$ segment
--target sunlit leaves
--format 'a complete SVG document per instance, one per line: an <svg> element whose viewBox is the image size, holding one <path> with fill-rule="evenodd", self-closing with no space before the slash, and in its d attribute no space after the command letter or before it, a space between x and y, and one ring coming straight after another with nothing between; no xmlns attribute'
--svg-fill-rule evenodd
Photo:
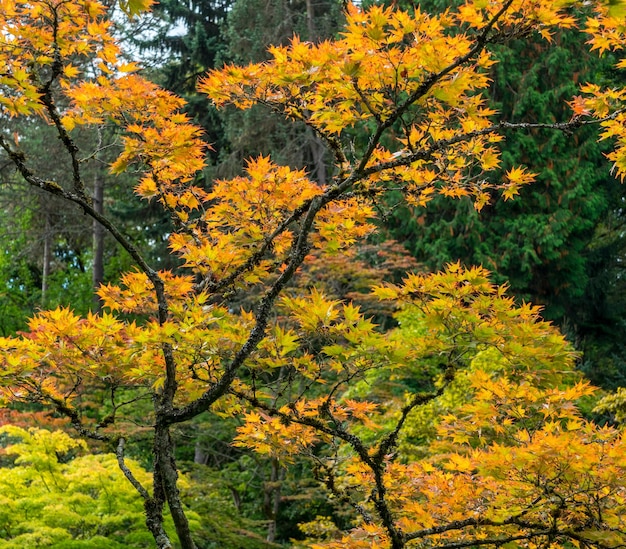
<svg viewBox="0 0 626 549"><path fill-rule="evenodd" d="M310 180L304 171L278 166L264 156L248 162L245 175L229 180L216 180L211 192L206 194L203 214L188 224L189 231L173 234L170 239L170 247L185 260L185 266L218 280L231 275L249 262L254 255L266 251L241 278L248 284L261 281L273 267L274 261L283 261L292 244L295 227L288 223L291 213L301 208L314 197L322 194L325 189ZM334 202L322 210L317 217L311 239L315 245L332 253L368 234L373 228L370 221L374 216L372 207L364 201L352 198ZM180 198L174 206L180 208Z"/></svg>
<svg viewBox="0 0 626 549"><path fill-rule="evenodd" d="M170 247L185 260L187 266L203 274L210 274L218 278L228 275L241 266L256 252L271 241L271 251L279 257L283 256L291 243L292 230L283 225L292 211L323 191L308 179L304 171L277 166L267 158L261 157L248 163L246 175L232 180L216 181L212 191L206 194L205 199L208 203L204 208L204 213L190 225L190 232L173 234L170 240ZM255 282L271 268L271 262L265 261L256 265L254 271L245 274L248 282Z"/></svg>
<svg viewBox="0 0 626 549"><path fill-rule="evenodd" d="M311 238L316 247L323 249L325 253L335 253L342 249L347 248L356 242L362 240L375 230L375 226L371 223L375 217L375 210L368 201L356 198L349 198L330 204L318 214L316 224L317 231Z"/></svg>
<svg viewBox="0 0 626 549"><path fill-rule="evenodd" d="M549 324L540 321L538 308L527 305L516 306L513 299L505 295L506 288L492 285L488 278L488 271L478 267L466 269L457 264L451 264L445 271L432 275L409 275L401 285L384 285L374 289L374 293L382 299L394 299L412 303L423 311L424 323L432 337L428 344L443 349L447 343L444 334L449 333L455 346L461 345L465 337L468 346L496 346L506 357L511 352L527 368L535 368L539 362L555 366L560 363L566 369L573 358L563 338Z"/></svg>
<svg viewBox="0 0 626 549"><path fill-rule="evenodd" d="M26 2L19 0L4 0L0 12L0 104L5 112L12 116L20 115L41 114L43 107L40 97L57 77L62 86L68 86L79 74L76 64L89 58L96 59L103 67L116 64L119 51L110 33L111 23L106 18L108 8L98 2L90 0L71 2L56 1L46 2L42 1Z"/></svg>
<svg viewBox="0 0 626 549"><path fill-rule="evenodd" d="M144 175L136 189L137 194L145 198L156 197L177 217L184 223L188 220L190 212L198 209L207 198L207 192L193 184L193 178L204 165L205 144L201 140L201 130L189 122L188 117L179 111L185 103L182 99L162 89L136 74L132 74L118 78L99 78L95 81L86 81L68 91L72 106L63 119L66 127L71 128L77 125L96 124L112 121L121 126L124 149L111 166L112 173L121 173L134 166L144 170Z"/></svg>
<svg viewBox="0 0 626 549"><path fill-rule="evenodd" d="M308 296L296 297L285 297L282 301L283 306L291 313L290 315L304 331L310 332L314 332L318 330L329 330L331 326L337 322L340 315L340 303L337 301L332 301L327 299L317 291L313 289Z"/></svg>
<svg viewBox="0 0 626 549"><path fill-rule="evenodd" d="M547 489L563 495L562 531L591 518L585 504L602 494L602 510L619 523L621 503L602 492L605 480L594 479L594 464L611 469L607 478L617 479L625 464L616 458L622 443L616 432L600 429L583 419L574 402L593 393L588 383L571 383L574 356L563 337L551 326L541 321L536 308L515 305L502 288L490 283L487 272L481 268L466 269L454 264L434 275L411 275L400 285L382 285L373 291L381 298L406 303L406 314L416 319L419 329L401 327L397 334L412 351L408 358L426 367L430 359L442 363L438 379L434 369L435 384L444 388L440 396L416 408L407 419L407 431L400 446L403 455L413 457L406 462L389 462L384 469L389 503L395 514L397 525L415 539L440 544L491 538L524 535L524 526L506 522L517 515L534 518L536 528L548 527L545 517L554 501L541 495ZM356 487L373 483L373 469L355 455L342 470L344 484ZM376 441L384 440L385 427L399 410L389 394L383 408L366 412ZM357 528L339 544L319 542L316 547L358 547L362 532ZM357 430L358 415L338 416ZM617 449L608 457L600 447L607 441ZM378 394L364 384L359 386L358 395ZM446 530L444 525L468 520L466 529L460 526ZM369 380L383 381L385 376L369 376ZM373 511L364 494L364 505ZM443 524L442 531L429 529ZM404 404L415 397L405 395ZM567 448L559 446L559 440L564 440Z"/></svg>
<svg viewBox="0 0 626 549"><path fill-rule="evenodd" d="M509 184L505 188L503 194L504 200L509 199L518 194L518 189L523 185L531 183L533 181L537 174L529 173L525 168L514 168L505 173Z"/></svg>
<svg viewBox="0 0 626 549"><path fill-rule="evenodd" d="M156 315L157 304L155 300L153 289L149 280L145 273L136 272L123 275L121 285L102 285L98 293L104 304L113 311L122 311L128 313ZM174 275L168 272L163 272L162 276L165 284L167 294L174 302L178 301L183 302L190 297L193 287L192 280L188 277Z"/></svg>
<svg viewBox="0 0 626 549"><path fill-rule="evenodd" d="M277 417L272 417L262 413L252 412L244 416L244 425L238 429L238 434L235 440L235 445L249 447L261 454L268 454L286 461L292 460L294 455L297 455L318 440L314 430L294 423L290 424Z"/></svg>

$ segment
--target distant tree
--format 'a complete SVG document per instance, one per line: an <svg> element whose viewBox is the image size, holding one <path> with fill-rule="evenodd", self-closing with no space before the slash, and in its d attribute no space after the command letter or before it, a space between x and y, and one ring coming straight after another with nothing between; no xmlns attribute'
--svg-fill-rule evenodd
<svg viewBox="0 0 626 549"><path fill-rule="evenodd" d="M149 31L131 37L138 45L141 52L147 57L153 57L153 76L159 84L185 98L187 102L185 109L203 128L209 141L217 151L224 145L222 122L217 110L208 106L196 90L197 79L207 71L219 65L225 46L223 36L223 30L229 13L232 9L233 0L191 0L187 1L175 0L165 0L154 5L153 16L156 21Z"/></svg>

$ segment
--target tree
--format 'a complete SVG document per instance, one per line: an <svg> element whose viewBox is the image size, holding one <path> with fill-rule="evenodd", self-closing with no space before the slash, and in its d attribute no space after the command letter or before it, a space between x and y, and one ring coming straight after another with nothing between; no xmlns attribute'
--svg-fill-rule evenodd
<svg viewBox="0 0 626 549"><path fill-rule="evenodd" d="M336 0L325 0L298 2L246 0L237 0L233 5L223 31L225 44L222 56L225 62L243 65L253 62L260 62L269 59L268 47L272 45L287 45L294 34L304 41L318 42L335 36L343 24L341 3ZM220 111L227 145L220 151L220 163L217 168L217 174L239 175L247 158L261 154L267 155L271 154L274 161L285 165L308 168L309 177L324 185L326 181L326 170L331 161L325 145L310 127L274 116L258 105L247 110L227 109Z"/></svg>
<svg viewBox="0 0 626 549"><path fill-rule="evenodd" d="M414 338L381 331L352 304L328 298L317 288L300 289L295 282L313 247L323 256L338 254L374 230L375 205L391 190L400 192L411 205L426 205L434 195L471 198L479 211L495 189L509 199L534 178L529 168L513 167L501 174L498 143L504 130L550 129L557 132L599 123L616 147L609 155L618 178L626 174L625 91L588 85L571 102L571 120L545 123L499 121L481 93L489 83L490 45L536 32L547 41L555 27L585 28L593 50L621 49L625 25L604 2L472 1L440 15L348 6L347 24L341 38L315 44L293 39L290 45L272 47L269 62L211 71L198 86L217 106L261 104L311 128L327 146L335 165L324 186L311 181L303 170L277 166L266 156L249 161L245 175L201 187L193 177L202 168L206 149L199 130L181 111L183 101L144 79L133 66L119 62L119 47L110 34L112 8L90 0L27 2L7 0L0 15L0 102L3 116L40 116L54 126L69 158L67 180L54 181L34 171L17 138L0 133L0 145L27 183L71 202L104 226L134 260L136 269L98 291L108 312L81 317L64 308L36 314L22 337L2 338L2 394L7 402L37 401L67 416L80 434L115 446L121 470L143 499L147 526L160 549L174 546L162 521L166 502L182 548L195 549L194 537L179 490L172 429L208 411L246 418L236 442L274 457L281 468L302 453L317 461L320 480L356 512L357 529L320 545L403 548L424 543L447 549L477 545L575 544L605 548L623 544L623 452L620 434L583 421L573 401L590 393L583 382L564 387L574 360L563 338L528 305L518 307L479 270L453 266L435 276L410 275L402 284L378 286L374 294L398 306L415 306ZM170 249L184 262L177 272L154 270L138 247L93 205L85 190L81 159L73 134L79 126L116 125L123 144L111 172L139 171L136 194L161 204L173 219ZM424 458L405 461L398 457L400 437L409 417L443 397L451 382L467 377L469 401L435 420L441 439ZM124 462L126 443L138 429L152 433L154 469L150 491ZM353 384L379 378L391 384L407 375L406 390L369 395L350 391ZM501 357L489 370L472 369L473 359L493 348ZM257 296L251 311L232 308L242 291ZM130 0L120 4L131 16L149 5L148 1ZM76 61L92 59L91 69L80 72ZM413 387L407 381L415 375L422 377Z"/></svg>

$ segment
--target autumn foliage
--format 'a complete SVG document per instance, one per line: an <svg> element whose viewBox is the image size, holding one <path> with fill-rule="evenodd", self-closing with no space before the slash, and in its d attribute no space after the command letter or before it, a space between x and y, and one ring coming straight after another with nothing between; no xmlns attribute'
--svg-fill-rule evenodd
<svg viewBox="0 0 626 549"><path fill-rule="evenodd" d="M436 193L452 198L469 197L479 210L497 194L508 200L533 179L532 166L503 169L498 145L502 131L542 128L571 132L583 125L598 125L615 146L608 156L617 178L626 176L625 90L586 85L571 102L571 121L502 121L488 100L492 45L536 34L549 42L558 28L577 28L588 34L591 51L622 53L626 24L610 3L567 0L469 0L440 14L348 5L345 28L336 40L312 44L294 38L289 46L272 48L269 62L210 71L198 84L214 105L245 109L257 103L314 131L333 155L329 181L321 186L301 169L277 165L268 157L252 158L241 176L204 185L199 178L208 145L183 111L184 101L145 79L134 64L126 64L112 32L112 4L89 0L0 1L0 112L2 117L37 117L54 126L67 152L69 172L63 182L33 172L17 135L0 134L0 145L27 183L70 201L102 224L133 259L136 269L98 291L107 312L80 317L67 308L37 313L24 334L0 340L0 389L4 404L38 402L69 418L80 434L114 447L120 467L145 504L146 523L159 548L173 547L162 521L166 503L182 548L197 547L179 492L172 429L207 411L241 420L234 444L276 459L284 468L303 455L311 460L330 497L353 510L352 527L340 532L323 519L303 526L310 547L424 547L454 549L473 546L614 548L624 544L625 456L622 433L586 420L575 403L593 392L575 373L575 355L557 329L541 320L537 307L516 304L503 287L491 285L486 270L454 264L437 274L409 273L401 283L377 283L370 295L396 314L398 327L385 332L354 303L327 294L310 276L314 263L345 253L376 230L376 208L391 190L415 207L425 207ZM109 167L114 174L139 172L134 190L140 198L159 202L176 226L168 244L183 266L175 272L156 271L135 244L91 204L81 166L90 151L80 151L73 137L76 131L106 126L115 128L117 157ZM153 439L154 472L151 489L124 464L126 439L149 431ZM147 1L120 3L131 16L149 7Z"/></svg>

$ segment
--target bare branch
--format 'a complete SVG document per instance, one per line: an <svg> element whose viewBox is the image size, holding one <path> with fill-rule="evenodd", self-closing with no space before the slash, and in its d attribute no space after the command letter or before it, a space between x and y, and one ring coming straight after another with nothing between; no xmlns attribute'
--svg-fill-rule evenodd
<svg viewBox="0 0 626 549"><path fill-rule="evenodd" d="M131 484L137 491L141 495L144 500L150 499L150 495L148 492L129 469L125 462L125 456L124 452L125 448L125 439L120 436L116 450L116 455L118 463L120 469Z"/></svg>

